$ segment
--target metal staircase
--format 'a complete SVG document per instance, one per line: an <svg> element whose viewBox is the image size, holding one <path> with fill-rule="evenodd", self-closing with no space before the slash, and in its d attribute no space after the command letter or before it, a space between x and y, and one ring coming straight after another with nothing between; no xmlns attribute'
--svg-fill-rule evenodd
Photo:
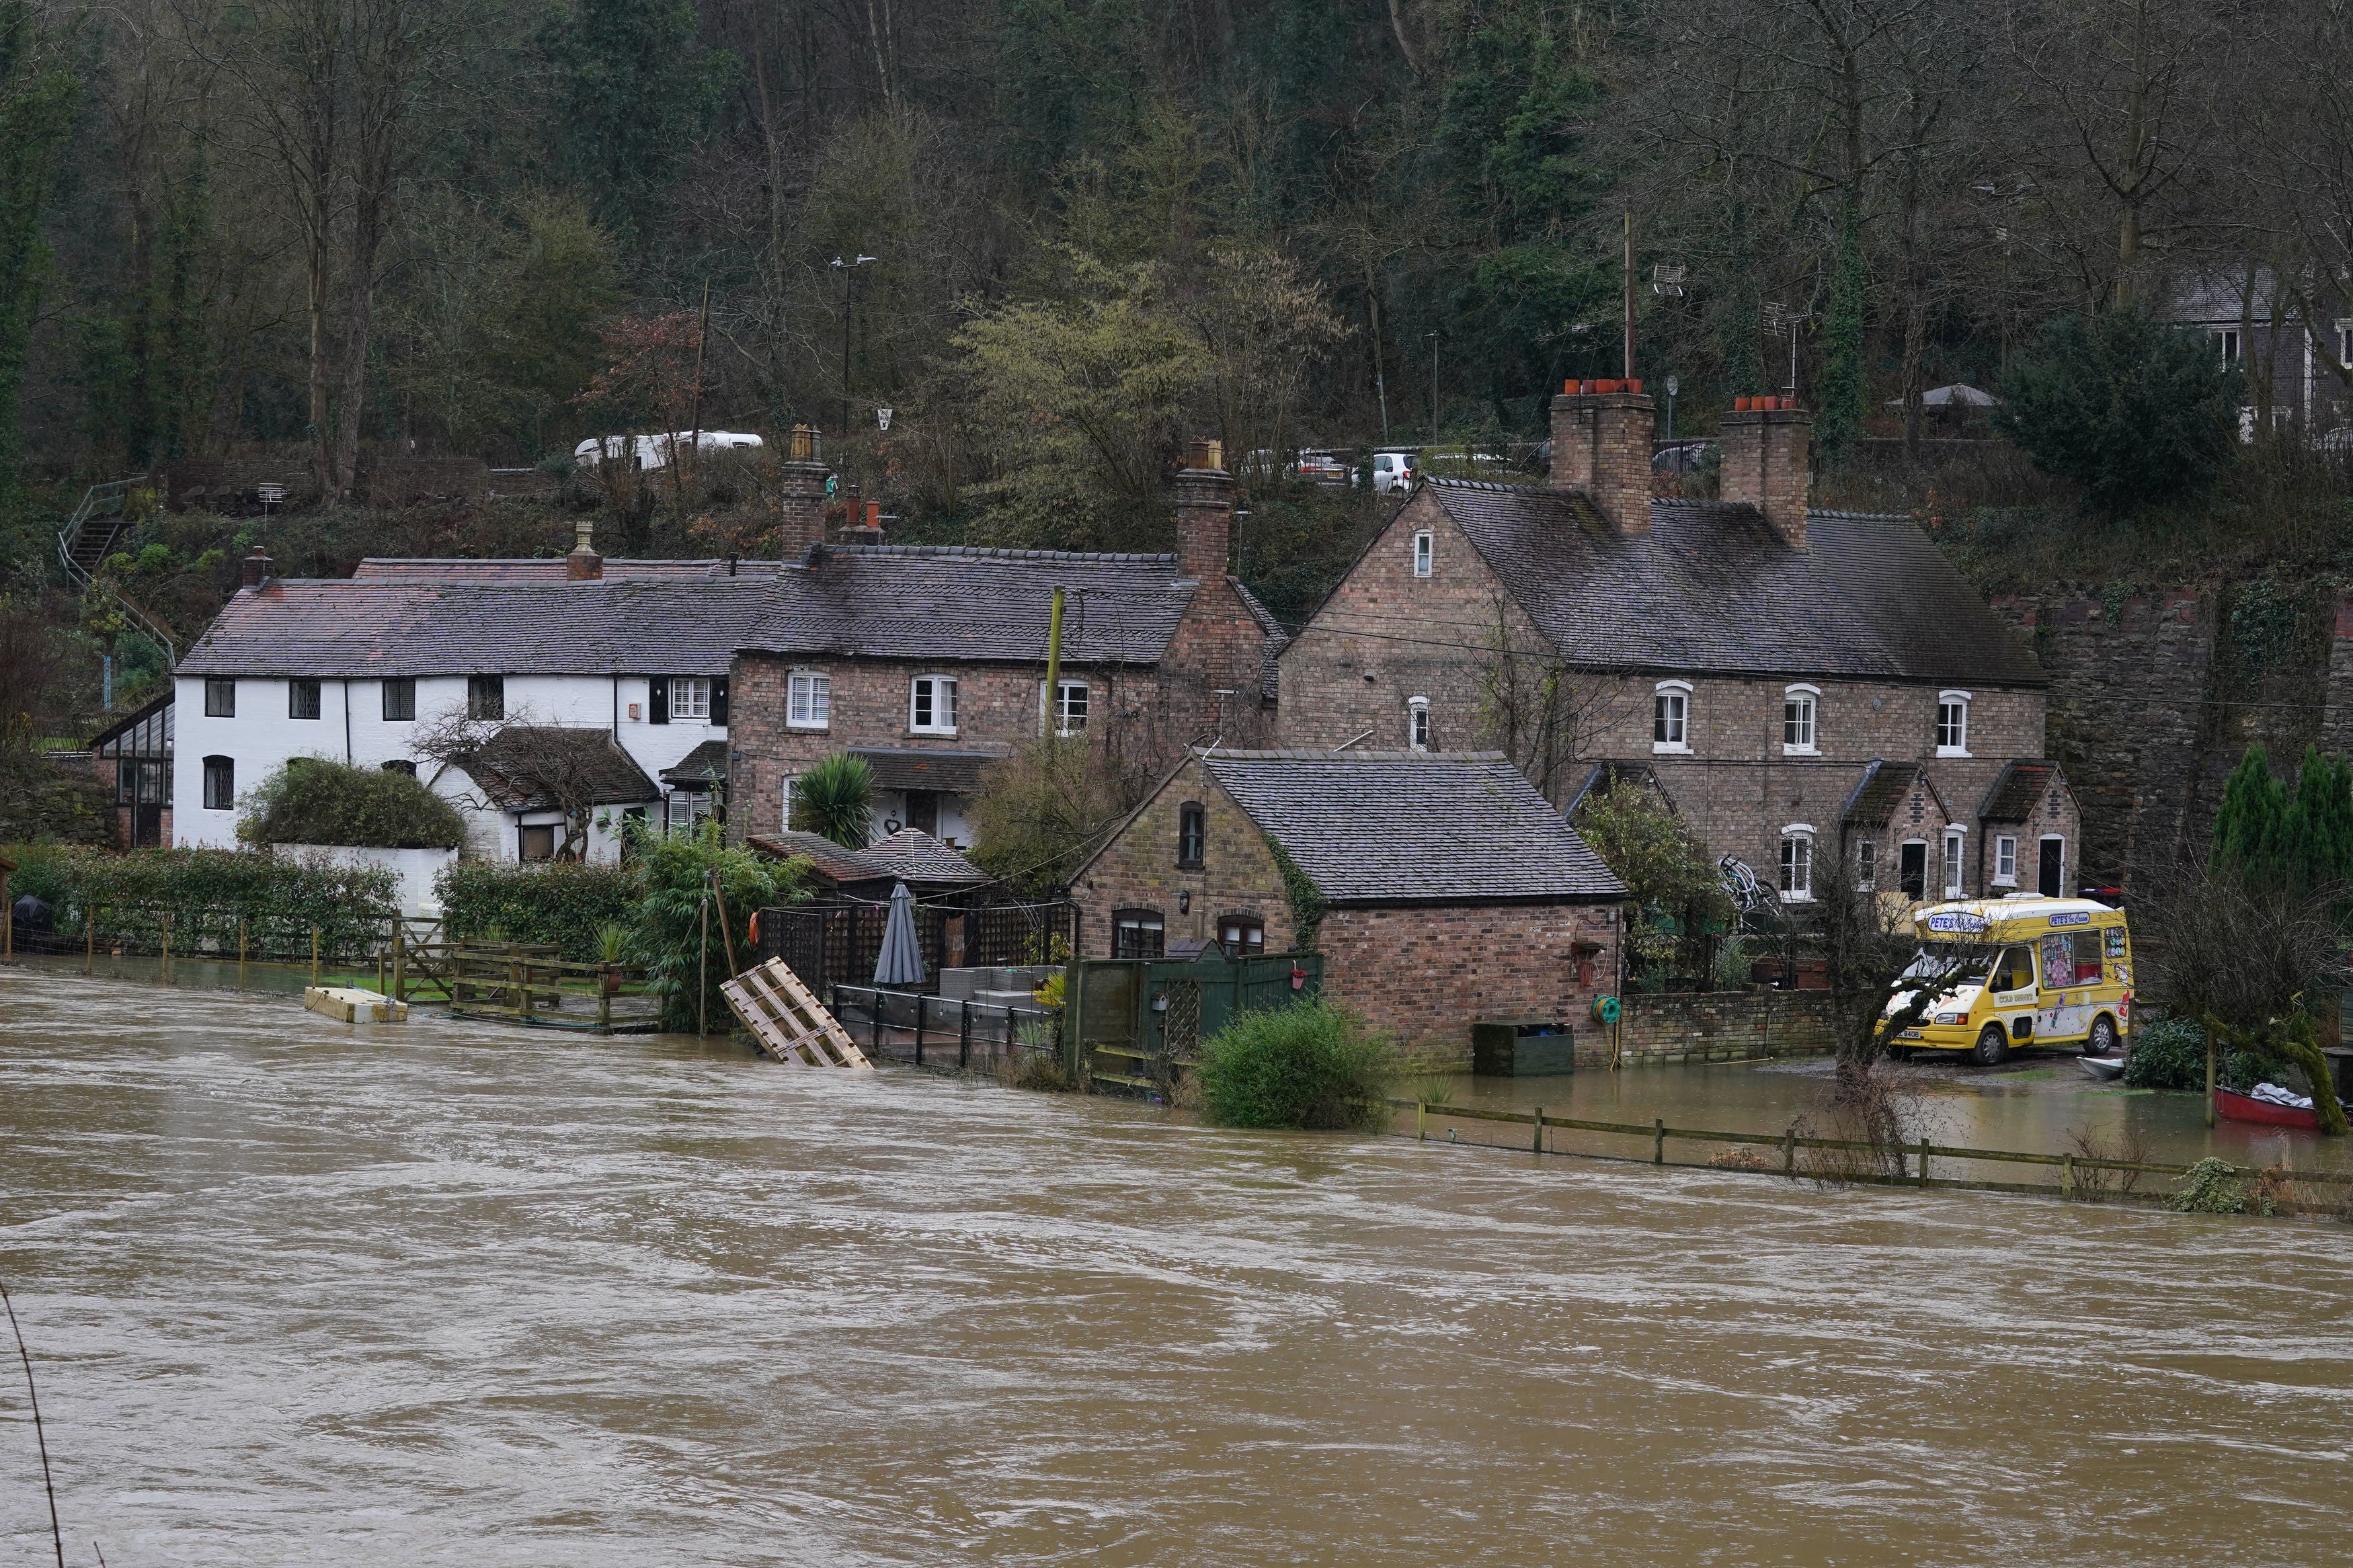
<svg viewBox="0 0 2353 1568"><path fill-rule="evenodd" d="M116 589L100 583L96 574L124 531L129 495L150 483L144 475L90 486L58 536L59 560L69 577L86 596L96 589L121 610L132 626L164 648L169 664L177 664L176 642L155 619Z"/></svg>

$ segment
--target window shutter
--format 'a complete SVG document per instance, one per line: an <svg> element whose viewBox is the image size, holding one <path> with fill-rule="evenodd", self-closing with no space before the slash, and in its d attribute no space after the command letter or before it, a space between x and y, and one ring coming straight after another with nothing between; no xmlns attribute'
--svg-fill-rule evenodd
<svg viewBox="0 0 2353 1568"><path fill-rule="evenodd" d="M728 722L728 684L725 676L712 679L710 705L709 723L716 727L725 727Z"/></svg>
<svg viewBox="0 0 2353 1568"><path fill-rule="evenodd" d="M655 676L649 678L649 722L655 724L668 724L670 721L669 700L669 681L667 677Z"/></svg>

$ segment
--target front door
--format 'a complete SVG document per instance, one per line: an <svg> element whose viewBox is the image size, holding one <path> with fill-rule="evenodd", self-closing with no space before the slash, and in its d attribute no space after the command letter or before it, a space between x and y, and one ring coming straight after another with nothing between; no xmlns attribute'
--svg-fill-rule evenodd
<svg viewBox="0 0 2353 1568"><path fill-rule="evenodd" d="M938 831L939 811L937 792L925 790L910 790L905 793L906 826L936 837Z"/></svg>
<svg viewBox="0 0 2353 1568"><path fill-rule="evenodd" d="M1904 895L1916 900L1924 897L1926 879L1927 845L1920 841L1908 841L1901 846L1899 869L1899 889Z"/></svg>
<svg viewBox="0 0 2353 1568"><path fill-rule="evenodd" d="M2038 889L2042 896L2054 898L2063 896L2063 839L2044 837L2040 844L2040 860Z"/></svg>

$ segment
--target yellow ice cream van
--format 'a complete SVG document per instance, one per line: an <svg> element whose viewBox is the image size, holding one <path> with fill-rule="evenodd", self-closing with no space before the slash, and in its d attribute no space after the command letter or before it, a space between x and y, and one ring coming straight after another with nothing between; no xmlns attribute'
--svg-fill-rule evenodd
<svg viewBox="0 0 2353 1568"><path fill-rule="evenodd" d="M2107 1056L2116 1051L2129 1025L2133 974L2128 927L2123 911L2089 900L2030 897L1942 903L1921 907L1913 916L1922 952L1909 973L1932 981L1943 976L1940 991L1919 1026L1899 1034L1898 1048L1968 1051L1981 1064L1998 1065L2018 1047L2081 1044L2086 1055ZM1891 1014L1903 1009L1913 994L1901 991L1888 1006Z"/></svg>

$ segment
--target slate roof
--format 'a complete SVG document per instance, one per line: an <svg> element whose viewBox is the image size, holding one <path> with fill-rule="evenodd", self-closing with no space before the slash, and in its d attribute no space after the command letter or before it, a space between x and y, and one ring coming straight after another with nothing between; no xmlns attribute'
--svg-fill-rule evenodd
<svg viewBox="0 0 2353 1568"><path fill-rule="evenodd" d="M1989 790L1978 814L1982 820L2001 823L2021 823L2030 817L2053 780L2061 776L2057 765L2042 761L2013 761L2006 764Z"/></svg>
<svg viewBox="0 0 2353 1568"><path fill-rule="evenodd" d="M568 567L564 556L540 558L366 558L357 565L351 580L370 582L566 583ZM700 580L730 575L725 559L649 559L607 558L600 563L604 580L629 582ZM782 564L773 560L740 559L735 571L738 575L772 575Z"/></svg>
<svg viewBox="0 0 2353 1568"><path fill-rule="evenodd" d="M814 550L806 569L776 573L758 618L737 645L746 651L843 655L913 659L1043 662L1053 586L1067 588L1063 656L1065 664L1155 663L1162 658L1196 586L1177 580L1174 554L1084 553L937 546L827 546Z"/></svg>
<svg viewBox="0 0 2353 1568"><path fill-rule="evenodd" d="M474 781L485 795L508 810L553 810L558 803L517 775L543 747L555 746L574 751L589 805L641 804L659 800L661 792L607 731L570 727L511 725L498 731L481 749L452 763Z"/></svg>
<svg viewBox="0 0 2353 1568"><path fill-rule="evenodd" d="M778 858L807 858L823 879L838 884L901 879L932 888L984 883L993 879L961 853L919 829L906 828L858 850L850 850L816 834L797 830L754 837L747 840L757 848Z"/></svg>
<svg viewBox="0 0 2353 1568"><path fill-rule="evenodd" d="M969 795L978 790L986 766L1003 758L1004 752L971 751L863 748L850 748L850 753L868 762L878 788L891 790L934 790Z"/></svg>
<svg viewBox="0 0 2353 1568"><path fill-rule="evenodd" d="M758 616L766 574L721 576L613 577L589 582L448 581L428 578L280 579L239 590L176 668L184 675L372 679L470 674L726 674L737 642Z"/></svg>
<svg viewBox="0 0 2353 1568"><path fill-rule="evenodd" d="M1826 676L2040 688L2045 678L2032 657L1910 519L1828 510L1810 513L1806 549L1790 549L1748 505L1654 500L1647 534L1620 538L1578 492L1470 480L1432 479L1424 486L1567 659L1589 668L1659 672Z"/></svg>
<svg viewBox="0 0 2353 1568"><path fill-rule="evenodd" d="M725 739L712 739L701 742L677 763L662 770L659 776L662 783L724 783L728 778L729 743Z"/></svg>
<svg viewBox="0 0 2353 1568"><path fill-rule="evenodd" d="M1613 900L1626 897L1626 889L1562 816L1498 752L1217 752L1201 755L1210 775L1334 903L1418 904Z"/></svg>
<svg viewBox="0 0 2353 1568"><path fill-rule="evenodd" d="M1844 823L1876 826L1886 823L1901 803L1907 798L1922 770L1916 763L1873 759L1847 799L1841 816Z"/></svg>
<svg viewBox="0 0 2353 1568"><path fill-rule="evenodd" d="M1239 579L1229 578L1229 583L1265 636L1262 659L1261 694L1263 700L1275 700L1279 695L1279 656L1292 638L1264 605Z"/></svg>

